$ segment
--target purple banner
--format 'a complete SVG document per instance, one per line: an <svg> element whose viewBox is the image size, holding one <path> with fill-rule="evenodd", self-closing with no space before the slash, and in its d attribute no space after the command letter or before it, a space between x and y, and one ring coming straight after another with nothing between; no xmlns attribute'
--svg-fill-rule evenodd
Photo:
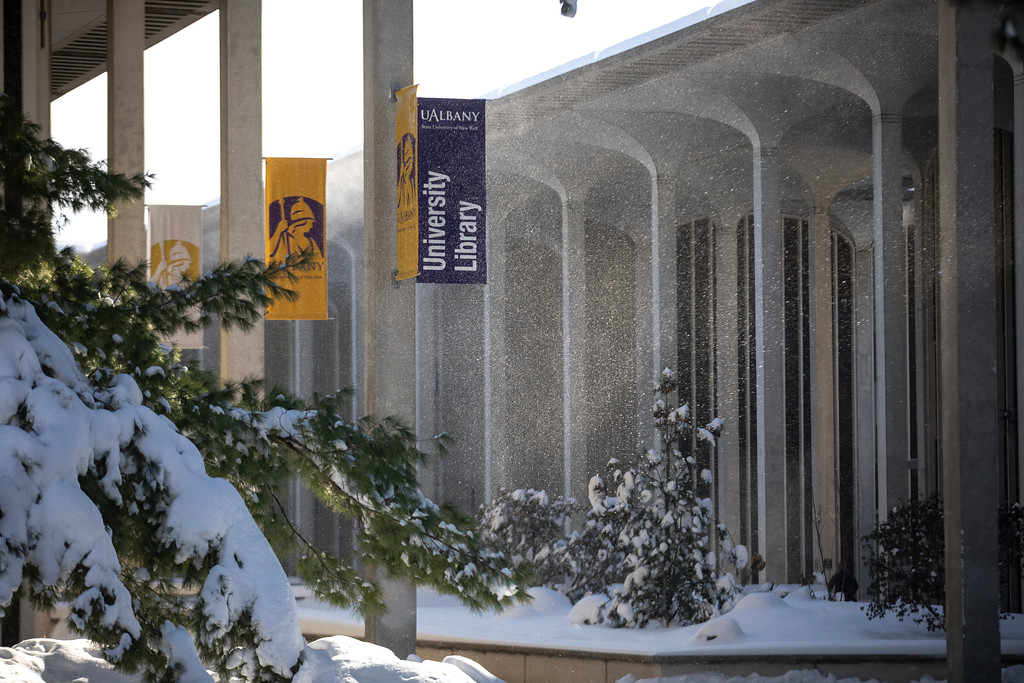
<svg viewBox="0 0 1024 683"><path fill-rule="evenodd" d="M416 281L423 283L486 284L485 100L418 98L418 180L421 192L419 206L419 274Z"/></svg>

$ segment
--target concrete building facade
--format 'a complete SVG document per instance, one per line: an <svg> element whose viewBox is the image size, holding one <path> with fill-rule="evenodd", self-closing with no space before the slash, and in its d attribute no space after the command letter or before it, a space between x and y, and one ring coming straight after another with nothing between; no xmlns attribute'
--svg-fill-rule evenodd
<svg viewBox="0 0 1024 683"><path fill-rule="evenodd" d="M866 589L863 537L898 504L931 493L957 497L943 464L960 451L980 460L966 467L1000 501L1019 501L1016 287L1015 137L1023 83L1015 59L990 55L992 123L986 129L995 157L976 161L995 177L996 187L967 189L994 210L986 265L968 283L948 278L957 256L943 222L941 165L940 84L940 4L929 0L807 2L759 0L488 101L488 285L418 285L416 296L416 429L427 449L434 434L449 434L447 454L423 474L424 491L472 511L503 487L534 487L586 501L587 482L613 457L628 460L652 445L651 388L661 368L675 368L697 420L723 417L726 426L713 458L715 510L734 536L768 561L760 581L791 582L850 563ZM268 376L301 393L361 376L357 304L361 295L358 156L329 165L329 239L342 272L332 267L332 320L327 323L267 323ZM953 290L968 313L993 304L977 345L948 336L942 320L965 314L947 300ZM978 357L988 348L988 371L949 382L950 353ZM963 427L981 419L985 441L964 449L947 428L952 412ZM1007 606L1019 610L1019 575L1007 575ZM311 351L333 361L315 370L301 362ZM998 14L988 9L985 37L998 26ZM954 399L969 390L982 394L984 403ZM352 414L361 414L357 389Z"/></svg>

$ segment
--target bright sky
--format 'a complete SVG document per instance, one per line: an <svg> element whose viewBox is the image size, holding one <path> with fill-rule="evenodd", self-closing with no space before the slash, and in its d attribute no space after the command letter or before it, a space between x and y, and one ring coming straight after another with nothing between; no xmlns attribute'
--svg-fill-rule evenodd
<svg viewBox="0 0 1024 683"><path fill-rule="evenodd" d="M419 0L415 7L414 70L420 96L467 98L479 97L663 25L712 4L715 0L651 0L642 4L617 0L580 0L576 18L561 17L558 0ZM362 145L362 3L351 0L263 0L263 155L338 158ZM145 200L151 204L206 204L219 196L219 127L218 16L215 12L145 52L146 168L157 177ZM52 103L52 136L67 147L87 148L95 159L106 159L106 76L102 75ZM106 240L106 222L104 216L80 216L57 238L63 243L98 243Z"/></svg>

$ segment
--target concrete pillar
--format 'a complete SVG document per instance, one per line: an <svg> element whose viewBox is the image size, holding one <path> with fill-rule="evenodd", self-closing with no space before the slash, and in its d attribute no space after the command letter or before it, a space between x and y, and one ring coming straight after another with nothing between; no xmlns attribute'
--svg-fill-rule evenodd
<svg viewBox="0 0 1024 683"><path fill-rule="evenodd" d="M857 558L838 558L836 542L837 516L838 512L836 503L838 498L835 442L835 386L833 328L832 246L830 212L830 197L816 197L811 227L812 279L811 293L813 310L812 348L814 371L812 386L812 398L815 408L813 423L817 470L815 512L819 516L820 560L831 559L833 570L839 569L838 560L850 560L855 562Z"/></svg>
<svg viewBox="0 0 1024 683"><path fill-rule="evenodd" d="M875 526L877 505L876 487L877 483L874 451L875 441L875 411L873 329L873 288L869 285L873 280L873 243L856 244L855 265L855 326L854 330L855 366L855 397L857 420L855 428L857 446L857 495L858 527L862 535L867 533ZM859 579L860 585L866 587L870 583L865 570Z"/></svg>
<svg viewBox="0 0 1024 683"><path fill-rule="evenodd" d="M484 286L484 319L485 341L484 374L485 409L484 454L484 502L489 503L500 486L509 482L503 480L500 465L509 462L508 424L506 407L508 399L507 381L509 360L506 333L506 272L507 252L506 247L507 221L504 217L512 200L503 185L511 184L506 181L488 193L487 220L487 232L488 284ZM495 177L488 168L488 178Z"/></svg>
<svg viewBox="0 0 1024 683"><path fill-rule="evenodd" d="M679 183L675 177L664 173L658 173L654 185L656 192L656 213L654 214L656 233L652 256L656 257L657 268L655 273L657 287L656 312L656 334L652 369L654 373L642 387L654 381L662 369L669 367L675 368L677 361L677 274L676 270L677 230L676 202ZM645 423L649 423L649 406L646 407Z"/></svg>
<svg viewBox="0 0 1024 683"><path fill-rule="evenodd" d="M41 127L43 137L48 137L50 133L50 1L46 0L22 0L22 48L23 52L22 73L22 96L23 110L27 117Z"/></svg>
<svg viewBox="0 0 1024 683"><path fill-rule="evenodd" d="M716 227L716 283L715 294L718 313L715 326L717 343L717 392L719 402L717 415L724 420L725 426L718 443L719 470L716 474L716 487L717 513L737 542L741 542L741 497L744 493L739 456L739 369L738 364L739 344L737 323L739 314L737 225L747 210L737 207L719 210L719 221Z"/></svg>
<svg viewBox="0 0 1024 683"><path fill-rule="evenodd" d="M505 448L496 448L495 444L506 445L504 421L500 419L507 397L501 377L507 364L507 350L504 331L504 274L500 284L496 286L493 281L496 268L492 247L495 236L494 223L488 218L487 224L489 229L488 260L491 267L488 273L489 284L484 285L484 465L484 479L483 504L490 504L495 492L494 467L495 459L504 456Z"/></svg>
<svg viewBox="0 0 1024 683"><path fill-rule="evenodd" d="M132 175L144 173L144 78L145 4L136 0L107 0L108 130L108 164L111 171ZM108 219L107 261L111 263L122 258L133 264L148 261L144 206L143 200L117 206L118 216Z"/></svg>
<svg viewBox="0 0 1024 683"><path fill-rule="evenodd" d="M934 314L926 293L926 281L933 279L925 277L927 257L924 249L923 211L924 195L920 168L916 166L913 170L914 187L919 189L914 192L913 207L904 207L904 225L913 225L914 237L912 260L914 264L913 285L916 296L908 305L913 305L917 331L912 337L908 329L908 346L914 348L918 370L913 384L908 386L912 396L917 396L916 412L910 414L910 429L916 431L917 453L910 454L917 459L908 473L911 482L915 481L919 492L928 492L929 449L928 444L929 434L935 427L934 420L928 420L928 373L919 369L936 367L928 362L926 334L921 331L926 329L928 315Z"/></svg>
<svg viewBox="0 0 1024 683"><path fill-rule="evenodd" d="M997 411L994 237L993 60L991 49L992 9L987 5L939 3L939 210L941 277L940 283L943 450L943 491L946 537L946 620L948 676L950 681L995 682L1001 679L999 623L997 495L997 433L1000 426Z"/></svg>
<svg viewBox="0 0 1024 683"><path fill-rule="evenodd" d="M584 207L580 200L570 196L563 199L562 234L562 299L563 349L563 448L564 496L573 496L582 501L587 500L586 480L573 489L574 470L573 463L580 467L586 462L586 439L585 432L587 420L586 382L587 352L586 343L586 291Z"/></svg>
<svg viewBox="0 0 1024 683"><path fill-rule="evenodd" d="M416 292L413 280L395 281L397 208L394 145L395 103L390 100L393 90L413 84L413 0L363 0L364 94L364 265L365 269L364 326L365 364L364 387L366 412L371 415L396 416L407 424L414 424L416 368L414 321ZM384 589L389 610L387 614L370 614L366 620L366 640L391 649L401 659L416 651L416 594L413 582L390 580L382 568L373 568L370 573Z"/></svg>
<svg viewBox="0 0 1024 683"><path fill-rule="evenodd" d="M441 317L440 309L444 306L443 293L437 285L417 285L414 299L415 313L414 317L415 381L415 417L414 430L420 440L419 449L436 456L436 448L430 437L446 430L442 424L439 405L442 365L439 361L439 348ZM443 465L437 456L420 465L418 472L419 485L425 496L434 501L443 500L443 476L440 470Z"/></svg>
<svg viewBox="0 0 1024 683"><path fill-rule="evenodd" d="M221 193L220 216L220 259L225 260L240 260L250 256L264 260L264 231L262 137L261 0L220 0ZM261 319L250 333L220 328L220 372L223 379L233 380L264 375L264 325Z"/></svg>
<svg viewBox="0 0 1024 683"><path fill-rule="evenodd" d="M22 597L19 603L17 614L19 621L19 637L21 641L33 638L43 638L50 637L52 629L51 611L45 610L37 610L28 598Z"/></svg>
<svg viewBox="0 0 1024 683"><path fill-rule="evenodd" d="M771 582L783 582L796 577L787 577L787 548L786 525L787 512L785 478L786 455L785 426L785 366L783 240L779 186L779 151L777 147L754 145L754 204L755 242L754 247L755 351L758 373L756 394L757 428L757 470L760 487L758 496L759 546L766 563L765 578Z"/></svg>
<svg viewBox="0 0 1024 683"><path fill-rule="evenodd" d="M635 416L632 423L635 427L635 441L632 451L641 452L656 443L650 417L651 386L660 369L660 331L661 321L659 315L661 286L660 275L659 215L658 211L659 195L656 174L652 173L650 179L650 215L637 217L637 224L642 225L645 218L650 229L631 231L635 248L634 271L635 282L634 313L635 346L634 355Z"/></svg>
<svg viewBox="0 0 1024 683"><path fill-rule="evenodd" d="M884 521L890 508L907 499L909 492L907 473L909 450L906 242L903 224L902 149L901 116L883 112L873 117L874 249L875 331L876 448L879 501L879 518Z"/></svg>

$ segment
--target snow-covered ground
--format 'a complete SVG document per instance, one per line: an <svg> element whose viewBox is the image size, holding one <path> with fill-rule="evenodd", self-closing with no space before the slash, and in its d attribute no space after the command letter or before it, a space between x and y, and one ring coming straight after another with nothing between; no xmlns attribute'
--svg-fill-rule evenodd
<svg viewBox="0 0 1024 683"><path fill-rule="evenodd" d="M491 683L497 680L476 663L461 657L449 657L443 662L419 662L398 660L390 650L342 636L318 640L311 644L306 655L312 659L312 666L306 665L294 679L295 683L460 683ZM119 673L103 660L98 650L87 640L32 639L21 643L13 648L0 648L0 681L16 683L141 683L142 677ZM196 679L186 677L181 683L193 683Z"/></svg>
<svg viewBox="0 0 1024 683"><path fill-rule="evenodd" d="M418 627L420 637L450 641L500 643L617 653L622 652L665 655L686 654L892 654L941 655L946 651L943 634L929 633L925 627L893 617L869 621L858 603L829 602L812 598L812 588L785 587L747 594L732 612L701 625L667 628L615 629L581 623L593 604L584 599L574 608L560 594L543 588L531 589L534 601L500 614L476 614L462 607L457 600L422 589L419 594ZM404 680L412 683L490 681L487 672L469 660L448 657L445 662L411 662L398 660L387 650L341 635L315 641L312 645L320 664L303 681L379 683ZM113 672L84 641L34 640L10 649L0 649L0 680L52 683L81 680L91 683L137 683L138 679ZM362 622L357 616L318 603L299 591L299 615L305 632L362 635ZM818 683L837 680L810 670L773 678L756 676L740 678L709 674L659 679L659 683L720 683L746 681L798 683ZM1024 655L1024 614L1001 621L1002 653ZM1004 669L1004 682L1024 683L1024 666ZM621 683L631 683L637 679L626 676ZM850 683L858 679L838 679Z"/></svg>
<svg viewBox="0 0 1024 683"><path fill-rule="evenodd" d="M418 604L418 636L448 642L486 643L649 655L754 654L878 654L945 655L945 637L909 620L901 621L894 617L869 620L863 610L867 603L831 602L812 598L812 591L824 595L825 586L810 587L778 586L774 590L750 589L734 610L704 624L685 627L622 629L583 624L583 620L596 604L586 597L574 607L558 592L542 588L532 588L533 603L518 606L500 614L476 614L462 607L456 599L420 589ZM362 634L362 623L356 615L335 610L300 595L299 613L304 633ZM1001 621L1002 653L1024 655L1024 615L1013 615Z"/></svg>

